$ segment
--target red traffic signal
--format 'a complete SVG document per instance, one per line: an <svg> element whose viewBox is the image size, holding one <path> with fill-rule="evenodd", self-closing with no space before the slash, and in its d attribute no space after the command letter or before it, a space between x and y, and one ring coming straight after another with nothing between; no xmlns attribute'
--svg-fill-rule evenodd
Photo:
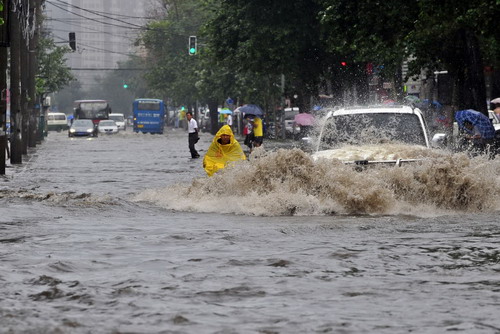
<svg viewBox="0 0 500 334"><path fill-rule="evenodd" d="M342 67L343 65L343 67L347 66L347 63L345 61L341 61L340 63Z"/></svg>

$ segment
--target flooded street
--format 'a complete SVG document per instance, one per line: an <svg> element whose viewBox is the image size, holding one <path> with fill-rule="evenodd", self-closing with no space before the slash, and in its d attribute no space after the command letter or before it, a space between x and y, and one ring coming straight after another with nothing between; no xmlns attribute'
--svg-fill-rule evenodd
<svg viewBox="0 0 500 334"><path fill-rule="evenodd" d="M457 332L470 333L500 333L500 238L498 161L478 161L482 172L462 156L442 160L438 170L436 164L384 172L367 171L366 175L339 164L331 167L311 163L298 151L280 151L277 155L260 158L207 179L200 159L190 159L185 131L168 129L166 135L122 134L92 138L68 138L67 133L50 132L44 142L24 157L23 165L10 167L0 181L0 333L429 333ZM213 137L205 132L197 146L203 156ZM449 183L428 181L438 172ZM462 181L467 187L453 188ZM322 174L328 168L336 171Z"/></svg>

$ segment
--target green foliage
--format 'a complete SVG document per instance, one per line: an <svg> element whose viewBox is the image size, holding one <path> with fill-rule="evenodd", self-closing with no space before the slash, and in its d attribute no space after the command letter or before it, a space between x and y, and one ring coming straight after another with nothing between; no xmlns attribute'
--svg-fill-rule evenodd
<svg viewBox="0 0 500 334"><path fill-rule="evenodd" d="M75 99L104 99L109 101L113 111L130 115L133 101L133 99L147 97L162 98L161 95L155 94L148 90L143 78L144 71L140 70L143 66L142 60L136 57L132 57L125 61L120 63L117 70L111 71L104 76L95 78L96 84L92 86ZM124 82L128 87L124 89Z"/></svg>
<svg viewBox="0 0 500 334"><path fill-rule="evenodd" d="M74 78L66 64L65 54L70 50L66 47L56 46L52 39L45 37L41 37L39 41L37 50L38 66L38 74L36 78L36 90L38 95L57 92L73 80Z"/></svg>
<svg viewBox="0 0 500 334"><path fill-rule="evenodd" d="M317 2L313 0L295 1L273 1L257 0L253 1L235 0L220 1L214 0L208 2L208 7L213 13L206 25L205 30L211 54L213 60L226 63L226 66L239 76L259 77L263 81L269 81L265 78L274 75L279 83L279 75L285 74L290 91L296 89L302 92L315 92L321 75L326 66L323 52L324 48L319 33L319 22L317 15L319 8ZM270 84L275 85L272 79Z"/></svg>
<svg viewBox="0 0 500 334"><path fill-rule="evenodd" d="M0 0L0 12L3 11L4 7L3 9L3 1ZM4 24L4 21L2 17L0 17L0 25Z"/></svg>
<svg viewBox="0 0 500 334"><path fill-rule="evenodd" d="M163 0L165 11L164 16L150 23L142 37L142 41L149 52L144 63L148 69L145 77L152 90L170 98L175 105L186 104L194 104L198 97L195 86L197 79L196 75L203 49L198 38L198 47L197 54L189 57L188 50L189 36L198 36L200 27L205 15L199 1L193 0L179 1Z"/></svg>
<svg viewBox="0 0 500 334"><path fill-rule="evenodd" d="M286 82L285 95L314 96L323 83L328 82L337 92L350 85L368 90L366 64L370 63L378 69L384 67L379 74L385 80L398 82L401 78L401 64L411 56L410 74L418 74L423 67L429 70L444 69L458 73L465 85L480 85L480 80L466 75L472 68L464 68L464 62L474 57L470 50L478 44L482 52L476 54L491 66L498 66L500 32L497 21L500 13L499 0L473 0L465 2L424 0L388 0L384 1L366 0L302 0L298 1L238 0L163 0L165 14L149 24L141 39L148 51L145 64L149 69L145 77L152 89L172 98L176 104L191 104L195 101L223 101L228 95L242 103L258 103L275 108L281 96L280 77L285 74ZM190 34L198 37L198 53L194 56L188 56L187 44ZM467 64L478 67L481 62L480 58L477 64ZM348 66L341 66L341 61L345 61ZM469 42L464 42L465 33Z"/></svg>

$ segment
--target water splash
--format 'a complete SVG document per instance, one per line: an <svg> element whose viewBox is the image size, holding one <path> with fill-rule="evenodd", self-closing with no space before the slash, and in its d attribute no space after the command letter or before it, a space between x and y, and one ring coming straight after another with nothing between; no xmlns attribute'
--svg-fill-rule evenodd
<svg viewBox="0 0 500 334"><path fill-rule="evenodd" d="M286 150L281 149L225 169L210 178L197 178L189 185L178 184L161 189L149 189L135 196L134 200L151 202L168 209L187 211L226 213L265 216L299 215L364 214L412 214L418 216L450 214L457 212L468 212L491 211L497 209L500 186L498 182L498 161L481 158L470 159L465 154L454 154L443 152L428 154L425 160L399 168L376 166L360 171L354 166L344 164L339 160L322 159L315 161L307 154L298 149Z"/></svg>

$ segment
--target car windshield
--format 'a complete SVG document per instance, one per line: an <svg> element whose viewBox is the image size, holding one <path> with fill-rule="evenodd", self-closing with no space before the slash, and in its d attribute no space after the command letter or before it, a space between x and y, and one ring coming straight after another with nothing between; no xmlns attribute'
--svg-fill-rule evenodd
<svg viewBox="0 0 500 334"><path fill-rule="evenodd" d="M122 122L124 121L124 117L120 115L109 115L109 118L112 120Z"/></svg>
<svg viewBox="0 0 500 334"><path fill-rule="evenodd" d="M115 122L113 121L100 121L99 125L102 126L111 126L115 125Z"/></svg>
<svg viewBox="0 0 500 334"><path fill-rule="evenodd" d="M367 114L360 114L340 115L329 118L326 122L321 134L319 150L323 150L335 148L347 144L357 145L376 144L387 142L399 142L426 146L425 134L419 118L414 114L392 113L371 113Z"/></svg>
<svg viewBox="0 0 500 334"><path fill-rule="evenodd" d="M93 122L90 120L75 120L73 124L75 126L93 126Z"/></svg>

